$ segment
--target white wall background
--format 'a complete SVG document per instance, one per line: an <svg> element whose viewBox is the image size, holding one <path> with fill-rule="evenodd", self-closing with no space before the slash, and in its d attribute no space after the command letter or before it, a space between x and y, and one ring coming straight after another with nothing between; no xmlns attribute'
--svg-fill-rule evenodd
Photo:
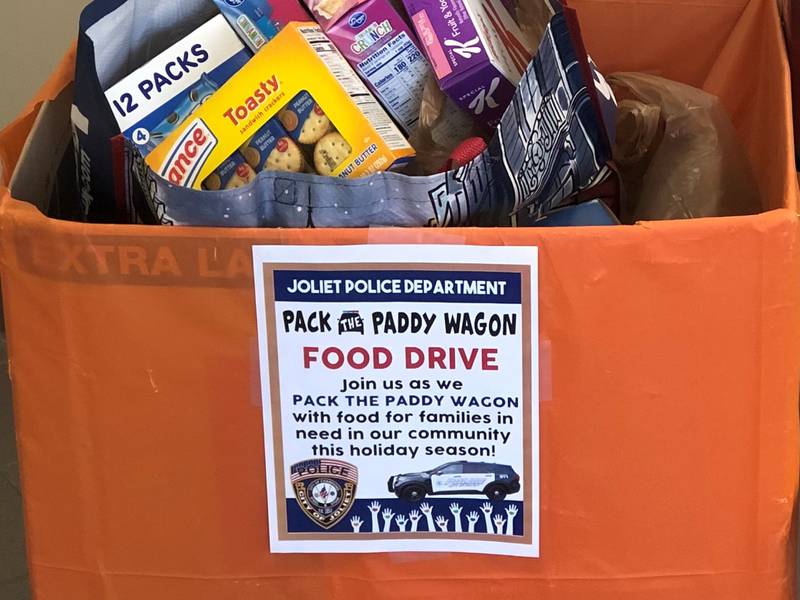
<svg viewBox="0 0 800 600"><path fill-rule="evenodd" d="M45 80L77 35L79 13L89 0L25 0L21 1L1 0L0 5L0 99L0 126L4 125L15 116Z"/></svg>

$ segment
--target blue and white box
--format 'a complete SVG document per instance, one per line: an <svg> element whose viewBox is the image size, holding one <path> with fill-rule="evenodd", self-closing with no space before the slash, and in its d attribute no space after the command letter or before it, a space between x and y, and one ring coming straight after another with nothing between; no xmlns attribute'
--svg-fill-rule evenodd
<svg viewBox="0 0 800 600"><path fill-rule="evenodd" d="M105 94L123 136L133 142L143 155L147 155L170 133L178 127L222 85L248 62L253 55L228 24L224 16L218 15L161 54L108 89Z"/></svg>

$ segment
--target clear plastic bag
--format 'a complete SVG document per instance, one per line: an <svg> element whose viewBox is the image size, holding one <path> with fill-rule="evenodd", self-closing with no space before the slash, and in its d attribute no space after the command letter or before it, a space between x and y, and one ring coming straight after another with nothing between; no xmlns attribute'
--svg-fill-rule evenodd
<svg viewBox="0 0 800 600"><path fill-rule="evenodd" d="M651 220L684 219L704 217L745 215L760 212L759 194L749 162L729 117L718 98L696 88L652 75L640 73L615 73L607 78L619 102L616 140L613 154L623 180L624 192L621 201L621 218L624 223Z"/></svg>

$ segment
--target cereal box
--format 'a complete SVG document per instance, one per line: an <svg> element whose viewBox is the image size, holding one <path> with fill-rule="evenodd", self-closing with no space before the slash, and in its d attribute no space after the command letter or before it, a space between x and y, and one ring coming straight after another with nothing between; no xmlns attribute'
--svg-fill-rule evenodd
<svg viewBox="0 0 800 600"><path fill-rule="evenodd" d="M292 21L304 21L308 19L308 15L303 9L297 0L213 0L217 7L251 50L256 52L275 36L282 27Z"/></svg>
<svg viewBox="0 0 800 600"><path fill-rule="evenodd" d="M312 23L290 23L236 75L197 110L193 116L177 129L145 159L152 169L173 184L199 189L202 182L232 155L259 133L266 124L277 116L293 141L304 145L310 150L316 172L342 178L358 177L389 169L411 159L415 152L398 128L319 27Z"/></svg>
<svg viewBox="0 0 800 600"><path fill-rule="evenodd" d="M514 95L517 86L532 56L518 25L501 0L404 0L413 24L443 89L456 103L473 114L477 120L490 126L496 126Z"/></svg>
<svg viewBox="0 0 800 600"><path fill-rule="evenodd" d="M364 2L366 0L303 0L318 23L326 30L335 24L341 18L350 11Z"/></svg>
<svg viewBox="0 0 800 600"><path fill-rule="evenodd" d="M145 156L178 127L226 82L248 62L252 55L230 27L223 16L218 15L173 46L107 90L105 94L122 134L134 143Z"/></svg>
<svg viewBox="0 0 800 600"><path fill-rule="evenodd" d="M364 4L351 11L327 31L329 37L367 84L386 109L407 134L411 134L418 123L424 87L431 70L428 62L420 50L415 36L388 0L368 0Z"/></svg>

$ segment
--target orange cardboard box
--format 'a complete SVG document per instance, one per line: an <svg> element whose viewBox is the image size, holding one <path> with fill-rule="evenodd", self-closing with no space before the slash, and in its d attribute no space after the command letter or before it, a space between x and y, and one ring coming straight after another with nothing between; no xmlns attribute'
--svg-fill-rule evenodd
<svg viewBox="0 0 800 600"><path fill-rule="evenodd" d="M794 512L798 481L798 368L800 321L798 221L787 60L775 0L672 1L582 0L575 2L591 54L603 71L645 70L699 86L722 97L756 166L765 213L750 217L638 224L630 227L526 230L212 230L76 224L50 220L3 188L0 212L3 286L32 582L36 600L225 600L374 598L382 600L515 598L521 600L791 600L794 596ZM541 559L441 554L279 555L269 554L256 324L250 254L252 244L355 244L376 242L538 246L540 255L541 449ZM28 112L1 134L0 155L6 179L15 166L35 114ZM69 82L69 56L36 99L53 98Z"/></svg>

